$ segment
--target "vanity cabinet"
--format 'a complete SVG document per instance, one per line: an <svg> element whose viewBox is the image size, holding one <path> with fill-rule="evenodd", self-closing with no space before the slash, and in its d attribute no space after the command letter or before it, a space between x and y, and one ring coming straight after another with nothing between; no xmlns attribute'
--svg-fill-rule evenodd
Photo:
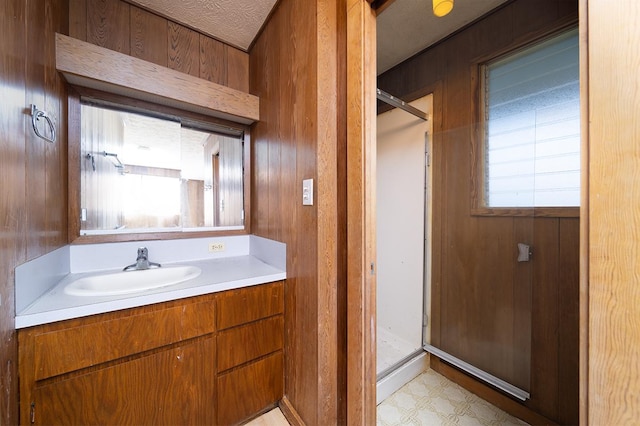
<svg viewBox="0 0 640 426"><path fill-rule="evenodd" d="M37 326L19 330L20 424L235 424L273 406L282 398L283 390L283 282L279 282L186 299Z"/></svg>
<svg viewBox="0 0 640 426"><path fill-rule="evenodd" d="M249 418L268 407L274 406L282 398L284 385L283 360L284 320L284 288L281 282L273 284L224 292L219 295L216 323L218 328L217 345L219 349L217 361L217 384L218 394L217 425L236 424Z"/></svg>

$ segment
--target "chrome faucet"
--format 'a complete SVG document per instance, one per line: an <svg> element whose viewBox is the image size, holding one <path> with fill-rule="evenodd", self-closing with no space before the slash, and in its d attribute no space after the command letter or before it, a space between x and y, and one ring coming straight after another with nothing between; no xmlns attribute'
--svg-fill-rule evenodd
<svg viewBox="0 0 640 426"><path fill-rule="evenodd" d="M126 266L122 271L137 270L144 270L148 269L152 267L161 267L161 265L157 263L151 262L148 259L148 250L145 246L140 248L138 248L137 255L136 263Z"/></svg>

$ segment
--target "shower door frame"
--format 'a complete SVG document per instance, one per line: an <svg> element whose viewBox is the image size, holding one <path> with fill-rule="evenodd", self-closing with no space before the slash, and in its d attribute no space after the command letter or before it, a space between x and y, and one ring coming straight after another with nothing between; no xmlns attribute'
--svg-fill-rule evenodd
<svg viewBox="0 0 640 426"><path fill-rule="evenodd" d="M423 153L424 151L423 178L424 195L423 202L423 242L422 305L421 343L419 348L410 353L376 375L376 382L379 382L428 351L424 348L426 341L425 334L429 327L428 323L430 311L429 302L429 292L431 280L431 257L432 243L431 239L432 207L432 174L431 169L433 144L433 117L434 93L430 92L417 97L411 102L428 97L429 114L415 108L407 102L393 96L390 97L396 102L390 102L385 99L389 94L378 89L378 94L377 98L393 106L424 120L428 123L427 129L424 134ZM379 319L376 318L376 325Z"/></svg>

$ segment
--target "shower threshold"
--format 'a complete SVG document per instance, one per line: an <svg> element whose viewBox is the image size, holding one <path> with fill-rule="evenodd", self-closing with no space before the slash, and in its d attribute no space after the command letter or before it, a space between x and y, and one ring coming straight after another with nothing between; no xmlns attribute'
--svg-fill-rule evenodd
<svg viewBox="0 0 640 426"><path fill-rule="evenodd" d="M429 368L429 354L421 349L409 355L390 367L382 371L377 375L376 398L376 404L379 404L403 386L425 371Z"/></svg>

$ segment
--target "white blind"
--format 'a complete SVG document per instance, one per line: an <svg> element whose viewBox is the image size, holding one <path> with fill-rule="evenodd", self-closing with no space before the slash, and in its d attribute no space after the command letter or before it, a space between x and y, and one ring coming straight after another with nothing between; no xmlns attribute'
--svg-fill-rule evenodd
<svg viewBox="0 0 640 426"><path fill-rule="evenodd" d="M580 206L580 119L579 96L579 56L578 33L576 29L487 65L485 76L486 146L485 180L486 202L489 207L553 207Z"/></svg>

